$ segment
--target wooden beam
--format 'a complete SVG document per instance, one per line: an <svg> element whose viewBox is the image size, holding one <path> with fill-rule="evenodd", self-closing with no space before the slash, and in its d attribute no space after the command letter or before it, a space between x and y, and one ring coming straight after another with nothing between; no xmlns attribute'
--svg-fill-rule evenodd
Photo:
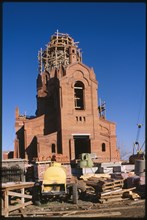
<svg viewBox="0 0 147 220"><path fill-rule="evenodd" d="M28 195L14 192L10 191L8 191L8 195L13 196L21 197L24 198L28 198L32 199L32 195Z"/></svg>
<svg viewBox="0 0 147 220"><path fill-rule="evenodd" d="M19 204L12 207L9 207L9 211L13 211L17 209L19 209L23 207L23 204ZM25 206L33 204L32 203L32 201L27 201L29 202L25 202L24 205Z"/></svg>

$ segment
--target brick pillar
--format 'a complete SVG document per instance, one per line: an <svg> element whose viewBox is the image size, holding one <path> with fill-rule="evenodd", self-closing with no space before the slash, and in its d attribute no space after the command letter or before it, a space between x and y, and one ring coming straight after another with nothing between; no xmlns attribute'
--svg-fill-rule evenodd
<svg viewBox="0 0 147 220"><path fill-rule="evenodd" d="M25 155L25 159L29 160L28 159L28 155L26 151L27 145L27 134L25 129L24 132L24 143Z"/></svg>
<svg viewBox="0 0 147 220"><path fill-rule="evenodd" d="M37 155L39 159L40 156L40 144L37 140Z"/></svg>
<svg viewBox="0 0 147 220"><path fill-rule="evenodd" d="M70 139L70 144L69 145L70 151L69 149L70 155L70 160L74 160L75 158L75 148L74 139Z"/></svg>
<svg viewBox="0 0 147 220"><path fill-rule="evenodd" d="M109 139L109 143L110 155L110 163L112 160L112 151L111 142L111 138Z"/></svg>
<svg viewBox="0 0 147 220"><path fill-rule="evenodd" d="M19 140L17 139L15 139L14 146L14 154L13 158L19 158L20 157L19 152Z"/></svg>

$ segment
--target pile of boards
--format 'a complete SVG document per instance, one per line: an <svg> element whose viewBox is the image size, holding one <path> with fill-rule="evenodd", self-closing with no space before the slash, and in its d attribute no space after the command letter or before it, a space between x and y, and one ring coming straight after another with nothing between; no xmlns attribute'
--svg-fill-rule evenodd
<svg viewBox="0 0 147 220"><path fill-rule="evenodd" d="M84 180L87 186L89 186L93 188L97 197L99 201L100 202L102 203L114 201L120 201L124 199L125 198L127 198L135 200L140 198L139 195L133 192L136 188L137 187L128 188L130 189L124 189L124 179L114 179L108 176L94 176L96 175L85 178L83 177Z"/></svg>

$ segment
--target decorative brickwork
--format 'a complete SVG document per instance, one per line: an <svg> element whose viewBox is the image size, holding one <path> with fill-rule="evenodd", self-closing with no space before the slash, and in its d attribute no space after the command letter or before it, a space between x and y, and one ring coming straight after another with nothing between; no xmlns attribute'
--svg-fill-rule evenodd
<svg viewBox="0 0 147 220"><path fill-rule="evenodd" d="M98 83L93 69L82 63L82 57L77 45L69 35L65 34L61 34L57 32L51 38L51 40L44 51L41 50L38 55L39 63L39 72L37 80L37 105L36 116L33 118L25 116L20 116L18 107L16 110L16 120L15 125L16 133L14 157L19 158L25 158L31 160L34 158L50 158L51 154L62 155L62 160L75 161L81 153L95 153L97 156L97 161L103 162L116 161L120 161L120 155L116 145L116 127L115 123L108 121L102 113L102 109L100 105L98 109Z"/></svg>

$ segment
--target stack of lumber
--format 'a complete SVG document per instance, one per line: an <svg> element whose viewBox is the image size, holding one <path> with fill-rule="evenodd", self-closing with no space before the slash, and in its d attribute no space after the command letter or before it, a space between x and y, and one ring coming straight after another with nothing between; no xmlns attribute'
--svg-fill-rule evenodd
<svg viewBox="0 0 147 220"><path fill-rule="evenodd" d="M87 182L86 180L86 185L91 186L95 189L95 194L97 195L99 202L104 203L104 202L119 201L123 200L123 198L128 198L133 199L140 198L133 192L132 191L137 187L135 187L128 189L123 189L124 181L123 179L115 179L103 177L99 178L93 176L93 177L88 178Z"/></svg>
<svg viewBox="0 0 147 220"><path fill-rule="evenodd" d="M94 188L98 191L96 192L105 192L118 189L122 188L124 183L123 179L117 179L117 180L115 179L103 177L104 178L100 177L102 178L92 177L90 177L86 182L87 185L92 185L90 186L96 187Z"/></svg>
<svg viewBox="0 0 147 220"><path fill-rule="evenodd" d="M134 188L124 189L119 189L111 191L105 192L101 192L103 193L98 194L99 198L99 201L102 203L116 201L120 201L124 199L129 199L136 200L140 199L140 197L137 193L133 192L132 191L137 187L132 187Z"/></svg>
<svg viewBox="0 0 147 220"><path fill-rule="evenodd" d="M104 203L105 202L118 201L122 200L122 189L119 189L117 190L106 192L99 193L98 196L99 202Z"/></svg>
<svg viewBox="0 0 147 220"><path fill-rule="evenodd" d="M83 175L82 176L81 174L80 179L83 179L85 181L89 180L89 178L93 178L104 179L108 179L112 177L110 176L112 175L103 173L97 174L88 173Z"/></svg>
<svg viewBox="0 0 147 220"><path fill-rule="evenodd" d="M100 203L115 201L120 201L124 199L130 199L135 200L140 199L140 196L136 193L132 191L136 189L136 187L135 187L124 189L124 181L125 179L120 176L120 179L112 178L112 176L108 174L86 174L80 177L86 183L86 187L88 190L85 190L89 192L89 189L93 190L92 195L94 192L94 194L98 199Z"/></svg>

